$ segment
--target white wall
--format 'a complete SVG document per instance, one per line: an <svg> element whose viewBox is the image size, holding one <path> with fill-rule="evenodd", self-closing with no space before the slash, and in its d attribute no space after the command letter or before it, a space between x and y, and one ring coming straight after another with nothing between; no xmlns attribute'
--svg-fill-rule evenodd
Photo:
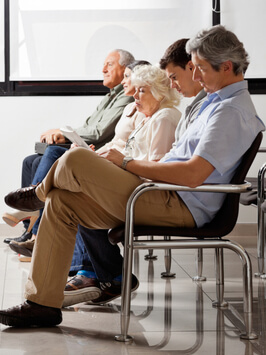
<svg viewBox="0 0 266 355"><path fill-rule="evenodd" d="M95 108L102 96L94 96L90 97L86 96L44 97L0 97L0 117L1 121L0 140L0 164L1 168L0 201L0 216L8 209L4 202L4 196L9 192L20 187L21 181L21 169L22 161L26 156L34 153L34 143L38 140L41 133L50 128L57 128L64 125L69 124L75 127L82 125L85 120ZM256 210L251 207L240 207L239 223L256 223ZM266 109L265 105L266 95L254 95L253 98L258 114L266 123ZM256 159L251 169L252 176L256 176L259 168L265 160L263 154L259 154ZM262 145L266 147L266 139ZM184 105L180 105L182 110Z"/></svg>
<svg viewBox="0 0 266 355"><path fill-rule="evenodd" d="M21 183L21 168L23 159L27 156L34 153L35 142L38 141L41 133L51 128L58 128L64 125L68 124L74 127L78 127L82 125L85 120L93 111L102 98L101 96L76 96L52 97L38 96L36 97L0 97L0 118L1 122L0 137L0 164L1 168L0 201L0 215L7 210L4 200L4 196L9 192L20 187Z"/></svg>

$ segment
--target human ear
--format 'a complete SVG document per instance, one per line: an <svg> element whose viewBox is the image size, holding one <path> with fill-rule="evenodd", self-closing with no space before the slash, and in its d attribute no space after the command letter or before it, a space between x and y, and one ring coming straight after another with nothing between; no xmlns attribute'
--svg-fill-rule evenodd
<svg viewBox="0 0 266 355"><path fill-rule="evenodd" d="M233 64L232 62L228 60L229 61L224 62L223 65L223 69L225 72L229 72L233 70Z"/></svg>
<svg viewBox="0 0 266 355"><path fill-rule="evenodd" d="M193 71L194 67L194 66L191 60L187 63L187 65L189 69L189 70Z"/></svg>

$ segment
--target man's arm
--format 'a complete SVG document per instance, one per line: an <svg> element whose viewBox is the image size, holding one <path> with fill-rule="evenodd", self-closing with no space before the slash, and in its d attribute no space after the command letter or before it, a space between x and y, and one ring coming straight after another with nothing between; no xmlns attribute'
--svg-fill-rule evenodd
<svg viewBox="0 0 266 355"><path fill-rule="evenodd" d="M203 158L195 155L190 160L183 162L172 162L160 163L147 161L133 160L129 162L126 167L126 170L137 175L154 181L158 181L192 187L200 186L211 174L214 170L213 165ZM112 148L105 157L121 168L124 155Z"/></svg>
<svg viewBox="0 0 266 355"><path fill-rule="evenodd" d="M88 119L82 127L75 129L76 132L85 140L95 145L97 150L101 145L112 139L117 122L120 118L126 105L132 102L133 98L125 96L121 91L113 101L113 103L104 109L101 109L99 113L97 109Z"/></svg>
<svg viewBox="0 0 266 355"><path fill-rule="evenodd" d="M82 127L75 129L75 130L82 138L88 142L95 144L96 148L100 147L102 145L106 142L112 139L117 122L121 116L126 105L133 101L133 98L124 95L123 91L120 91L114 99L106 106L108 98L107 96L103 99L91 116L87 119L85 123ZM62 144L66 141L60 130L61 129L52 129L43 133L40 138L40 142L45 142L49 144Z"/></svg>

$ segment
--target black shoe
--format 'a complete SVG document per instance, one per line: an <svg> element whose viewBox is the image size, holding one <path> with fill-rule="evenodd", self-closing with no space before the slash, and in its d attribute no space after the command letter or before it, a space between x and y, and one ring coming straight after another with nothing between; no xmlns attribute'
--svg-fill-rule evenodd
<svg viewBox="0 0 266 355"><path fill-rule="evenodd" d="M101 283L100 281L100 287L102 291L102 295L99 297L95 299L88 302L87 303L87 304L92 305L104 304L109 302L121 296L122 288L121 289L122 284L121 282L112 280L114 281L112 281L107 283ZM139 282L137 278L133 273L132 275L132 283L131 292L135 291L139 286Z"/></svg>
<svg viewBox="0 0 266 355"><path fill-rule="evenodd" d="M12 238L5 238L3 242L8 244L12 241L20 242L24 242L30 239L31 239L32 235L32 232L28 232L26 229L25 231L20 237Z"/></svg>
<svg viewBox="0 0 266 355"><path fill-rule="evenodd" d="M23 211L34 211L42 209L44 206L44 202L39 200L35 192L37 186L31 186L29 187L25 187L9 193L9 194L5 196L5 202L9 207Z"/></svg>
<svg viewBox="0 0 266 355"><path fill-rule="evenodd" d="M48 327L57 325L62 322L62 313L60 308L56 308L48 307L37 304L30 301L26 301L22 304L5 310L0 310L0 323L10 326L17 327L32 327L36 326L41 327Z"/></svg>

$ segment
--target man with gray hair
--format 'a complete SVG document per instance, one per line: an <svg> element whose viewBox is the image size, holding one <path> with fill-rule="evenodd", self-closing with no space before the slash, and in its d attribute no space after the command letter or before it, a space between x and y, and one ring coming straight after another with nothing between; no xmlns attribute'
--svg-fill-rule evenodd
<svg viewBox="0 0 266 355"><path fill-rule="evenodd" d="M0 322L10 326L50 326L59 324L62 320L61 306L64 298L64 289L72 256L78 224L94 229L114 228L125 222L126 203L133 190L144 182L142 178L193 187L203 184L229 183L244 155L253 142L259 132L265 129L264 125L257 115L244 80L244 72L247 67L247 55L242 44L233 33L220 26L216 26L208 30L202 31L194 38L188 41L186 47L192 58L193 66L193 80L198 81L207 93L207 98L202 105L196 118L169 153L159 162L132 160L128 161L124 155L112 149L105 160L93 152L80 148L69 151L57 160L41 184L30 189L26 193L21 189L6 195L6 201L11 207L34 210L44 206L44 212L37 237L25 294L26 301L21 305L0 311ZM223 204L224 194L213 193L157 191L155 190L141 196L136 205L135 216L135 223L143 225L200 227L212 220Z"/></svg>
<svg viewBox="0 0 266 355"><path fill-rule="evenodd" d="M133 62L134 58L132 54L127 51L120 49L116 49L109 53L105 59L102 71L103 73L103 85L109 88L110 92L101 101L94 112L88 117L83 125L75 130L85 141L95 146L96 150L112 139L116 125L121 116L126 105L133 101L133 97L124 95L123 87L121 83L126 65ZM24 159L22 167L22 187L26 187L31 185L36 171L42 156L38 154L28 156ZM12 241L19 242L24 242L32 238L32 231L28 230L29 222L24 213L13 212L5 213L3 217L6 221L10 220L19 222L20 219L23 220L25 231L20 237L14 238L7 238L3 241L8 244ZM41 134L40 141L49 144L62 144L66 143L66 139L59 129L52 129ZM68 149L58 146L50 146L48 153L52 166L53 162L63 154Z"/></svg>

